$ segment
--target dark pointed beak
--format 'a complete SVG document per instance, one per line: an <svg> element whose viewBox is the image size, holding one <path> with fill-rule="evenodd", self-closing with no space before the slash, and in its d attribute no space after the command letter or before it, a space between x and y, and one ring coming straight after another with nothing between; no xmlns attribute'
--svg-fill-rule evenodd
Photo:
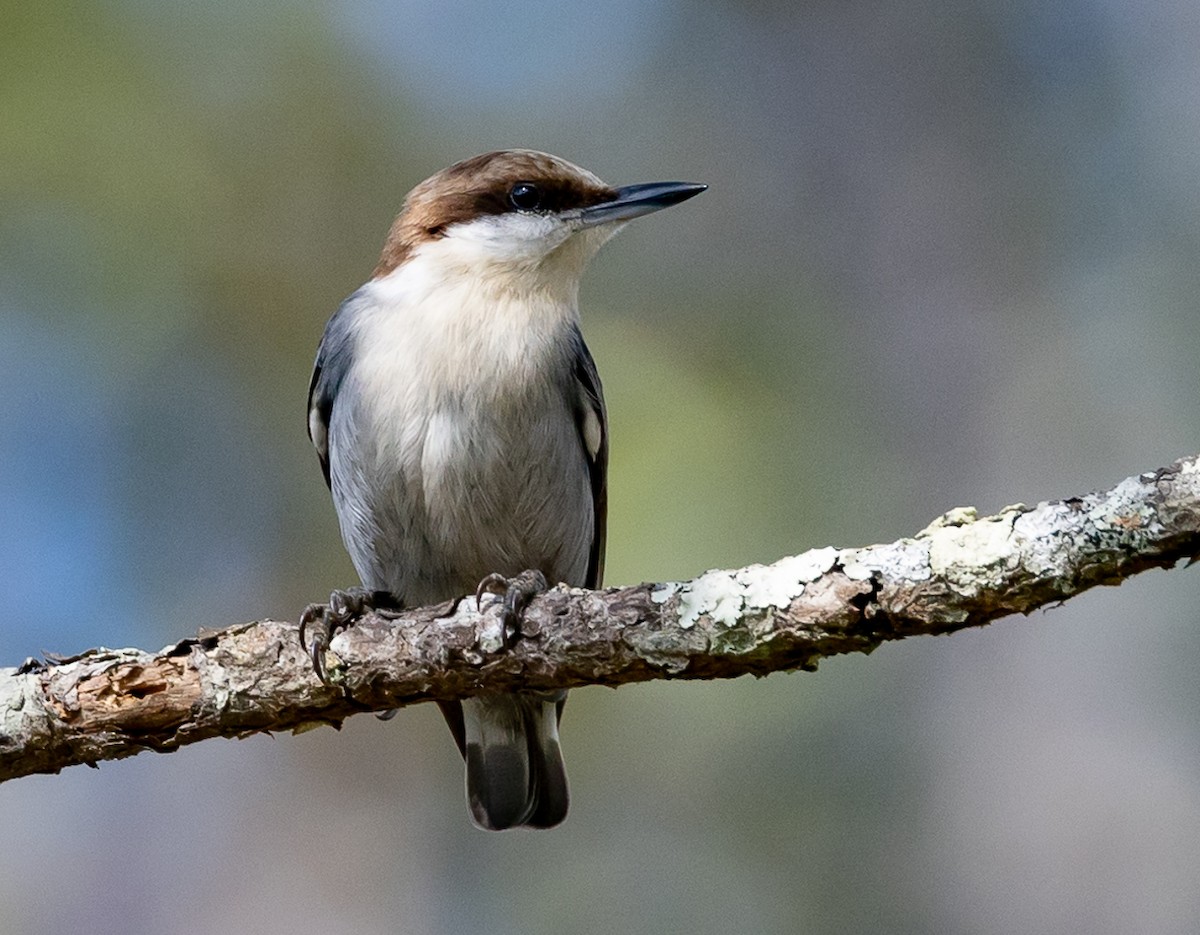
<svg viewBox="0 0 1200 935"><path fill-rule="evenodd" d="M648 214L684 201L704 191L708 186L704 184L681 182L656 182L631 185L617 189L615 199L582 209L581 215L582 227L590 227L616 221L625 221Z"/></svg>

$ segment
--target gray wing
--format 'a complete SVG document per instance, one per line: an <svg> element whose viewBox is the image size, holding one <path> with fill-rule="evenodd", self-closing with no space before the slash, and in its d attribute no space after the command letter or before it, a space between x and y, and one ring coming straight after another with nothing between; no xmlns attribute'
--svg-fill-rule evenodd
<svg viewBox="0 0 1200 935"><path fill-rule="evenodd" d="M345 300L327 324L318 349L308 395L308 434L318 454L325 481L330 486L329 424L332 410L337 393L352 363L353 342L350 324L351 314L348 310L358 297L356 292Z"/></svg>
<svg viewBox="0 0 1200 935"><path fill-rule="evenodd" d="M588 464L594 511L594 534L590 552L585 586L593 589L601 586L606 538L608 439L608 424L601 384L595 363L579 331L576 327L572 334L574 349L574 378L579 389L576 422Z"/></svg>

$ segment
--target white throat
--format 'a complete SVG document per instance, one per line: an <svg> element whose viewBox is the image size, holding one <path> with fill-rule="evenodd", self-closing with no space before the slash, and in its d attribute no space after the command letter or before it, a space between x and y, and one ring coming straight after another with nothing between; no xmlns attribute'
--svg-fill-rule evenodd
<svg viewBox="0 0 1200 935"><path fill-rule="evenodd" d="M415 401L394 397L417 391L443 399L471 397L501 399L515 393L527 392L559 370L546 359L564 354L568 345L562 333L577 324L579 275L587 258L551 257L535 270L496 260L480 263L478 242L465 238L447 238L423 245L391 273L367 284L362 291L363 310L356 320L356 368L360 377L377 387L390 386L391 403L381 400L381 411Z"/></svg>

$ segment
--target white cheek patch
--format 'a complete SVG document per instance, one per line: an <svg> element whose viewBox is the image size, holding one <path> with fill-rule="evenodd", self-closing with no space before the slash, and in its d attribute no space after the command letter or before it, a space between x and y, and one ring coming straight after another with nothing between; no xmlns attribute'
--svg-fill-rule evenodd
<svg viewBox="0 0 1200 935"><path fill-rule="evenodd" d="M480 258L515 260L539 258L559 247L571 234L571 228L559 218L546 215L512 212L485 216L449 226L441 243L481 254Z"/></svg>

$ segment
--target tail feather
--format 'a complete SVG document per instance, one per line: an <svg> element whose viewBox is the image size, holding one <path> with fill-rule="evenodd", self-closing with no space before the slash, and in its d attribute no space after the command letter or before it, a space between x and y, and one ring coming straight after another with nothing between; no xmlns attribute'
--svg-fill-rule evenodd
<svg viewBox="0 0 1200 935"><path fill-rule="evenodd" d="M468 803L475 823L484 829L499 830L525 825L541 828L552 827L565 818L569 802L565 772L557 732L560 697L544 695L499 695L465 700L462 705Z"/></svg>
<svg viewBox="0 0 1200 935"><path fill-rule="evenodd" d="M566 692L560 701L534 702L530 725L533 729L528 730L529 752L536 787L534 793L534 809L524 824L534 828L549 828L557 825L565 819L569 803L567 782L558 734L558 724Z"/></svg>

